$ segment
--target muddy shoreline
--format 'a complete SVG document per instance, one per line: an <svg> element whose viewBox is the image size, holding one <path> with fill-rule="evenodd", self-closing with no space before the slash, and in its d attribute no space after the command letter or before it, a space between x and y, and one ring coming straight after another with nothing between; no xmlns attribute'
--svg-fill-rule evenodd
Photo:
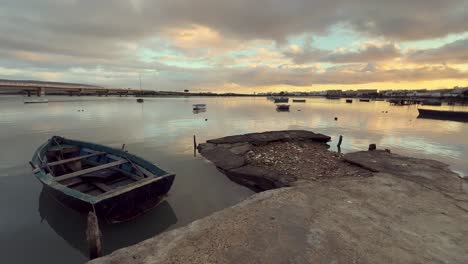
<svg viewBox="0 0 468 264"><path fill-rule="evenodd" d="M355 152L343 155L327 151L328 136L307 131L275 131L214 139L198 146L199 152L221 170L232 180L260 192L238 204L196 221L186 226L157 236L130 247L118 250L110 255L94 260L89 263L465 263L468 258L468 182L449 169L447 165L437 161L406 157L380 150Z"/></svg>

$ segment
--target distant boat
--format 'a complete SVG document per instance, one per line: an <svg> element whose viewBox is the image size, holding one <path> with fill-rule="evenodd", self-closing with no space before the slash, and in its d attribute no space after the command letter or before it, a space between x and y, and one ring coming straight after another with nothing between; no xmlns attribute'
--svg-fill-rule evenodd
<svg viewBox="0 0 468 264"><path fill-rule="evenodd" d="M385 99L381 98L374 98L373 101L385 101Z"/></svg>
<svg viewBox="0 0 468 264"><path fill-rule="evenodd" d="M326 99L335 100L339 100L342 98L338 96L326 96Z"/></svg>
<svg viewBox="0 0 468 264"><path fill-rule="evenodd" d="M206 112L206 108L201 108L197 109L193 109L193 113L195 114L199 114L200 113Z"/></svg>
<svg viewBox="0 0 468 264"><path fill-rule="evenodd" d="M54 136L38 148L30 163L33 168L33 173L42 184L47 192L58 201L66 206L83 213L94 211L98 217L108 222L113 223L128 221L148 211L160 203L163 196L167 194L173 183L175 175L165 171L150 162L123 150L92 143L62 138Z"/></svg>
<svg viewBox="0 0 468 264"><path fill-rule="evenodd" d="M346 103L353 103L353 100L351 99L346 99Z"/></svg>
<svg viewBox="0 0 468 264"><path fill-rule="evenodd" d="M293 102L299 103L303 103L307 101L304 99L293 99Z"/></svg>
<svg viewBox="0 0 468 264"><path fill-rule="evenodd" d="M459 121L468 122L468 112L464 111L448 111L440 110L424 109L418 108L419 115L418 118L424 118L433 119L446 120Z"/></svg>
<svg viewBox="0 0 468 264"><path fill-rule="evenodd" d="M287 103L289 102L289 98L285 97L277 97L279 98L274 98L274 103Z"/></svg>
<svg viewBox="0 0 468 264"><path fill-rule="evenodd" d="M359 99L360 102L370 102L370 99Z"/></svg>
<svg viewBox="0 0 468 264"><path fill-rule="evenodd" d="M400 106L409 105L412 104L408 101L400 99L389 99L388 101L391 105Z"/></svg>
<svg viewBox="0 0 468 264"><path fill-rule="evenodd" d="M424 100L422 101L422 105L438 106L441 106L442 104L443 103L439 100L434 99L430 99L428 100Z"/></svg>
<svg viewBox="0 0 468 264"><path fill-rule="evenodd" d="M282 104L278 105L277 106L277 111L289 111L290 107L290 105Z"/></svg>
<svg viewBox="0 0 468 264"><path fill-rule="evenodd" d="M39 99L30 99L24 100L24 104L42 103L48 103L49 101L49 100L45 98L41 98Z"/></svg>
<svg viewBox="0 0 468 264"><path fill-rule="evenodd" d="M144 99L142 98L138 98L137 101L139 103L143 103L144 101Z"/></svg>
<svg viewBox="0 0 468 264"><path fill-rule="evenodd" d="M206 104L193 104L193 110L200 110L205 109L206 111Z"/></svg>

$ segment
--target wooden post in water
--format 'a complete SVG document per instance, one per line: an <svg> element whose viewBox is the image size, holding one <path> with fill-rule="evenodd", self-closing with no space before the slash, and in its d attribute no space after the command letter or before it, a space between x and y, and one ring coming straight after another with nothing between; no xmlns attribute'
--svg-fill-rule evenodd
<svg viewBox="0 0 468 264"><path fill-rule="evenodd" d="M341 153L341 146L343 137L341 134L339 137L338 145L337 143L338 152Z"/></svg>
<svg viewBox="0 0 468 264"><path fill-rule="evenodd" d="M196 137L194 134L193 138L194 148L194 158L196 155L197 144L196 141Z"/></svg>
<svg viewBox="0 0 468 264"><path fill-rule="evenodd" d="M102 244L102 240L101 233L99 228L98 219L95 213L91 211L91 212L88 213L87 222L87 229L86 233L89 251L89 257L91 260L101 256Z"/></svg>

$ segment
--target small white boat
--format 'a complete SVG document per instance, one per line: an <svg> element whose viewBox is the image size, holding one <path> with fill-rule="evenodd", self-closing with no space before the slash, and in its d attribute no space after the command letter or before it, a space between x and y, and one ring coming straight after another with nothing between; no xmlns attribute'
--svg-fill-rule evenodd
<svg viewBox="0 0 468 264"><path fill-rule="evenodd" d="M26 104L39 103L48 103L49 101L49 100L45 98L40 98L42 99L30 99L24 100L25 105Z"/></svg>

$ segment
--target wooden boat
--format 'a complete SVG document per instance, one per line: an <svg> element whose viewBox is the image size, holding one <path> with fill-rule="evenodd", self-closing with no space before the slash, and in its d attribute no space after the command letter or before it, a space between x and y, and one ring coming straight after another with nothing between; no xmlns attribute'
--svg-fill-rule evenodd
<svg viewBox="0 0 468 264"><path fill-rule="evenodd" d="M159 168L153 164L139 157L125 151L101 145L54 136L38 148L30 163L33 168L33 173L51 196L66 206L84 213L94 211L99 218L111 223L128 221L148 211L160 203L171 187L175 176Z"/></svg>
<svg viewBox="0 0 468 264"><path fill-rule="evenodd" d="M424 118L433 119L446 120L459 121L468 122L468 112L464 111L448 111L440 110L424 109L418 108L419 115L418 118Z"/></svg>
<svg viewBox="0 0 468 264"><path fill-rule="evenodd" d="M277 111L289 111L290 105L282 104L278 105L277 106Z"/></svg>
<svg viewBox="0 0 468 264"><path fill-rule="evenodd" d="M370 102L370 99L359 99L360 102Z"/></svg>
<svg viewBox="0 0 468 264"><path fill-rule="evenodd" d="M142 98L138 98L137 101L139 103L143 103L144 101L144 99Z"/></svg>
<svg viewBox="0 0 468 264"><path fill-rule="evenodd" d="M289 98L285 97L277 97L279 98L274 98L274 103L287 103L289 102Z"/></svg>
<svg viewBox="0 0 468 264"><path fill-rule="evenodd" d="M351 99L346 99L346 103L353 103L353 100Z"/></svg>
<svg viewBox="0 0 468 264"><path fill-rule="evenodd" d="M24 104L42 103L48 103L49 101L49 100L45 98L41 98L39 99L30 99L24 100Z"/></svg>
<svg viewBox="0 0 468 264"><path fill-rule="evenodd" d="M304 99L293 99L293 102L300 103L304 103L307 101Z"/></svg>

